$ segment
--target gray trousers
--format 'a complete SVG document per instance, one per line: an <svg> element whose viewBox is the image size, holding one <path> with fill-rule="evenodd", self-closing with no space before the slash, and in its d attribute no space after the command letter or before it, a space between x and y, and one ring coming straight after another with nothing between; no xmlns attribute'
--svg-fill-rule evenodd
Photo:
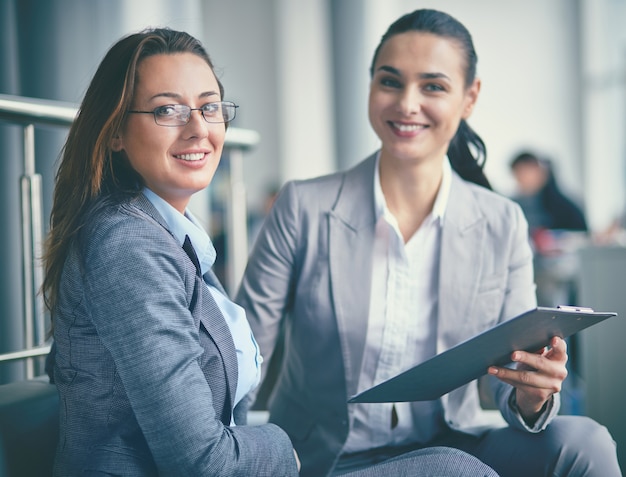
<svg viewBox="0 0 626 477"><path fill-rule="evenodd" d="M455 433L443 441L454 447L460 448L474 455L492 467L503 477L551 476L558 477L598 476L607 477L622 477L617 458L616 445L606 427L602 426L590 418L579 416L557 416L543 432L533 434L506 427L491 431L479 439L467 437L460 433Z"/></svg>
<svg viewBox="0 0 626 477"><path fill-rule="evenodd" d="M493 475L488 467L478 468L475 461L467 460L465 470L457 473L456 465L466 458L467 454L450 454L450 448L456 448L471 454L494 470L502 477L583 477L622 477L617 459L616 446L607 429L591 419L579 416L557 416L543 432L532 434L508 427L490 431L479 437L452 431L424 447L419 445L397 448L374 449L370 451L348 456L342 456L332 475L347 475L351 477L410 475L472 476ZM419 453L424 450L438 449L434 457ZM447 460L448 467L430 467L435 470L430 473L426 465L440 465Z"/></svg>
<svg viewBox="0 0 626 477"><path fill-rule="evenodd" d="M336 468L332 476L353 477L412 477L416 476L441 477L498 477L497 473L492 469L473 456L457 449L445 447L431 447L422 449L403 452L401 448L390 448L380 449L373 455L367 456L368 453L361 453L353 458L341 463L342 470Z"/></svg>

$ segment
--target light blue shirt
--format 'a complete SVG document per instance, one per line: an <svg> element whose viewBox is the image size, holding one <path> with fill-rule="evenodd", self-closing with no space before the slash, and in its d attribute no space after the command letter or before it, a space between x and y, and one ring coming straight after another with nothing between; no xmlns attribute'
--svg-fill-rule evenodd
<svg viewBox="0 0 626 477"><path fill-rule="evenodd" d="M245 315L244 309L230 300L211 284L207 282L207 286L223 315L232 335L236 351L238 368L238 379L234 401L235 405L250 391L258 385L260 380L262 357ZM165 220L170 230L182 247L186 235L190 239L199 261L202 275L208 272L214 264L216 257L216 252L209 236L199 222L188 209L182 214L151 190L144 188L143 193Z"/></svg>

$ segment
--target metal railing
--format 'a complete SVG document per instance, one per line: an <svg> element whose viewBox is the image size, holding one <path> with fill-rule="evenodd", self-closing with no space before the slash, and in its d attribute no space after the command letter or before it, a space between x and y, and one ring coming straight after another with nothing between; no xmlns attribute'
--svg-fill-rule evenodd
<svg viewBox="0 0 626 477"><path fill-rule="evenodd" d="M23 174L20 178L22 250L24 316L23 321L25 338L22 350L0 354L0 362L26 359L26 378L32 378L34 374L33 358L48 354L50 347L45 342L45 307L39 291L43 280L43 269L37 257L41 257L44 231L42 193L42 179L35 169L35 126L56 126L69 128L76 116L78 109L76 105L63 102L0 94L0 121L22 126L23 142ZM223 156L228 164L228 188L226 224L228 258L227 271L228 281L225 288L233 292L243 273L248 255L246 198L243 177L243 153L256 145L259 139L258 133L251 130L229 127L227 132Z"/></svg>

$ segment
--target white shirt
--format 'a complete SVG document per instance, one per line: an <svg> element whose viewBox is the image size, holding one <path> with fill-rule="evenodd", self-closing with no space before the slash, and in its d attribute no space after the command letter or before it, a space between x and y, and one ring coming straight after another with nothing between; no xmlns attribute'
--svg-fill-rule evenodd
<svg viewBox="0 0 626 477"><path fill-rule="evenodd" d="M443 164L443 177L432 211L425 219L413 236L405 244L396 219L387 207L380 183L378 156L373 184L377 219L373 255L372 281L367 334L363 361L359 378L358 393L365 390L404 371L436 354L439 267L442 224L449 195L451 180L451 168L447 158ZM353 404L354 420L343 452L350 453L378 447L428 441L441 431L443 419L440 400L417 403L375 403ZM397 425L392 429L392 409L394 405L398 419Z"/></svg>

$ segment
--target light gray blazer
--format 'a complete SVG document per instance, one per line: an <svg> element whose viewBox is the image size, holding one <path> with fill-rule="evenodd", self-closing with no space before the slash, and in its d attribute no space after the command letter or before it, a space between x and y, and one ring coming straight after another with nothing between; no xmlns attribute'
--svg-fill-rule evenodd
<svg viewBox="0 0 626 477"><path fill-rule="evenodd" d="M60 437L55 464L55 475L62 477L98 474L133 476L161 475L172 476L259 476L298 475L290 441L283 431L273 424L256 427L240 426L229 427L237 381L237 361L235 347L226 322L190 258L169 231L162 217L142 194L134 199L120 204L105 204L93 212L66 259L54 321L54 378L60 394ZM247 411L244 403L235 410L235 421L240 424Z"/></svg>
<svg viewBox="0 0 626 477"><path fill-rule="evenodd" d="M236 301L246 309L254 333L266 362L270 359L278 336L281 320L286 319L289 337L283 369L270 404L271 419L289 433L302 461L301 475L322 476L331 469L347 437L353 416L346 400L356 393L366 336L370 291L375 221L373 189L375 158L375 154L350 170L316 179L285 184L255 244ZM437 338L439 353L484 330L534 307L536 303L531 251L528 241L527 225L520 208L511 201L484 188L467 183L454 173L442 231ZM480 406L476 381L450 393L442 398L445 420L451 428L479 434L488 423ZM491 378L494 395L505 420L512 426L530 431L508 406L511 387ZM550 410L551 417L558 409L558 401Z"/></svg>

